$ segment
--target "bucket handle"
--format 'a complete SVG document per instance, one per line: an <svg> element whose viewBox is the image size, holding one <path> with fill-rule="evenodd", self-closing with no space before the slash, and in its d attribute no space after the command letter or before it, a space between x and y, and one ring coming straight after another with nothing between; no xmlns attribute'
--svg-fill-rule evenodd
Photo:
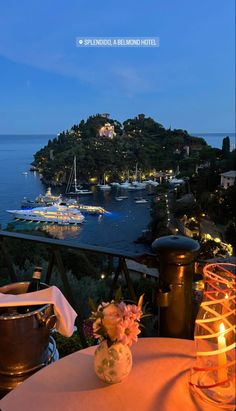
<svg viewBox="0 0 236 411"><path fill-rule="evenodd" d="M39 311L36 315L37 319L40 324L41 325L45 325L48 331L52 331L55 327L56 325L57 317L53 314L49 316L48 316L43 313Z"/></svg>

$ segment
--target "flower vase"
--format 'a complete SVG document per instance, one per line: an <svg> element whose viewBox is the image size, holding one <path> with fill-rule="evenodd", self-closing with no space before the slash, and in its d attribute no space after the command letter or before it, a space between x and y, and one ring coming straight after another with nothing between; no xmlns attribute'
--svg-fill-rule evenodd
<svg viewBox="0 0 236 411"><path fill-rule="evenodd" d="M95 372L100 379L105 382L110 384L119 383L128 375L131 370L132 366L132 354L129 347L119 342L113 344L108 347L107 340L103 340L98 346L95 351L94 360L94 366Z"/></svg>
<svg viewBox="0 0 236 411"><path fill-rule="evenodd" d="M207 264L203 270L204 275L205 289L203 298L195 324L195 330L196 360L191 370L190 381L190 385L194 393L207 402L226 409L234 409L235 405L235 367L236 363L235 356L235 293L236 277L235 273L236 265L228 263Z"/></svg>

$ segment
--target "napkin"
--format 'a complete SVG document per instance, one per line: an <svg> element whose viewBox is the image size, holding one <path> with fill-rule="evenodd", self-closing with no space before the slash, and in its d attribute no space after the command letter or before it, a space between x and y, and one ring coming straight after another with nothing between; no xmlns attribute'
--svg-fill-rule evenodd
<svg viewBox="0 0 236 411"><path fill-rule="evenodd" d="M56 324L56 328L58 332L64 336L69 337L73 334L75 317L76 319L77 314L68 302L60 290L56 286L52 286L42 290L29 293L21 294L17 295L0 293L0 307L8 307L19 306L36 305L53 304L54 313L57 319Z"/></svg>

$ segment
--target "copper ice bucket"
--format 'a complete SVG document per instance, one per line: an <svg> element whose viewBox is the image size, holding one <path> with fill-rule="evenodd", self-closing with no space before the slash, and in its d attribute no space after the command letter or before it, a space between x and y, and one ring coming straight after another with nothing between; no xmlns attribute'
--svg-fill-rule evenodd
<svg viewBox="0 0 236 411"><path fill-rule="evenodd" d="M50 336L50 332L56 323L56 318L53 312L53 307L50 303L45 305L35 306L35 310L23 314L13 313L16 307L8 308L0 307L0 387L11 389L28 376L52 361L55 354L56 349L54 340ZM19 282L0 287L0 293L11 294L15 295L25 293L30 282ZM45 284L41 283L41 289L49 287Z"/></svg>

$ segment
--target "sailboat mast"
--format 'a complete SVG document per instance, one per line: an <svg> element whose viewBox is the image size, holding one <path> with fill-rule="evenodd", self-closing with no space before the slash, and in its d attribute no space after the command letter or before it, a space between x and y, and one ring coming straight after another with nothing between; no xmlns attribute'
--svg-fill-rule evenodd
<svg viewBox="0 0 236 411"><path fill-rule="evenodd" d="M135 181L137 181L138 177L138 164L136 161L135 175Z"/></svg>
<svg viewBox="0 0 236 411"><path fill-rule="evenodd" d="M74 156L74 180L75 192L77 190L77 186L76 171L76 156Z"/></svg>

